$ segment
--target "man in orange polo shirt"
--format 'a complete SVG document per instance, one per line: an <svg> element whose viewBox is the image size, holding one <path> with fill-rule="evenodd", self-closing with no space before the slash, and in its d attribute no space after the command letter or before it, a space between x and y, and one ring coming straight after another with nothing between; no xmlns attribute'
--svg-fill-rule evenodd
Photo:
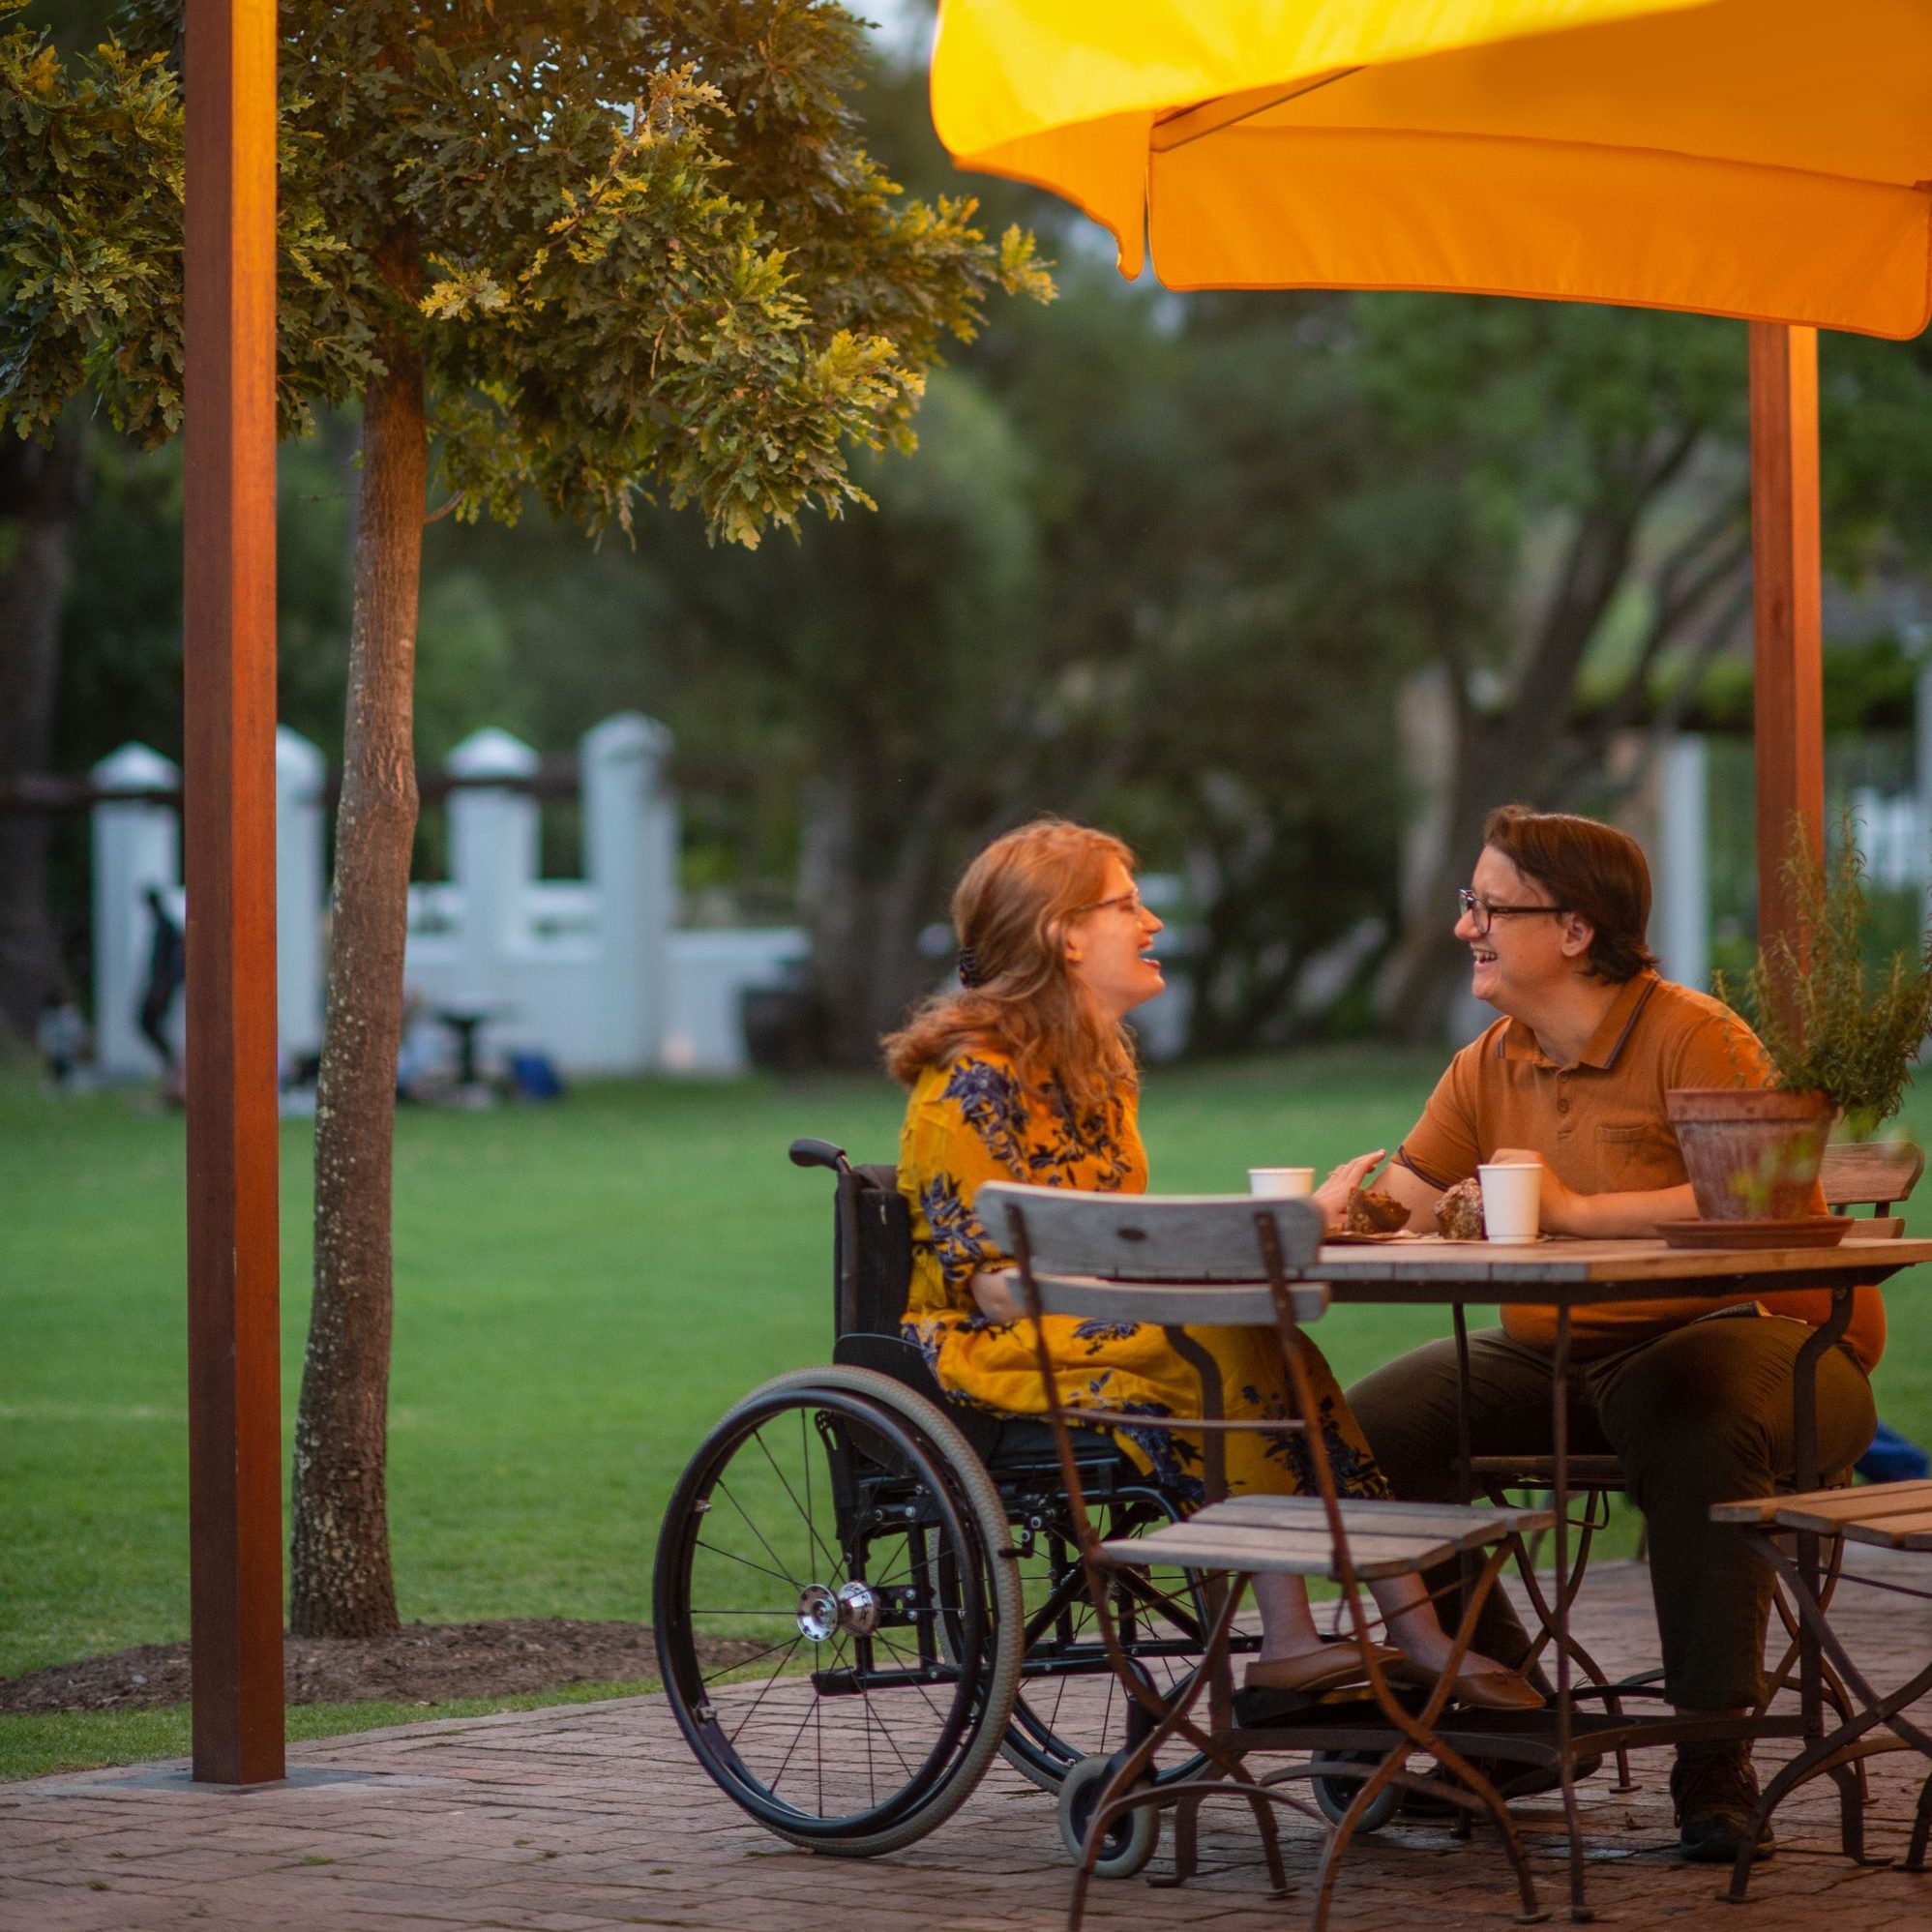
<svg viewBox="0 0 1932 1932"><path fill-rule="evenodd" d="M1504 1016L1456 1055L1381 1182L1424 1222L1442 1194L1490 1160L1537 1160L1544 1166L1540 1218L1547 1233L1590 1236L1652 1235L1659 1222L1697 1214L1664 1099L1670 1087L1766 1085L1769 1075L1758 1040L1720 1001L1659 978L1646 941L1651 886L1642 849L1624 834L1583 817L1506 807L1493 814L1455 932L1472 953L1472 991ZM1829 1310L1824 1292L1600 1304L1573 1314L1572 1449L1616 1454L1646 1520L1668 1697L1682 1712L1744 1714L1760 1699L1770 1576L1737 1531L1709 1523L1711 1503L1769 1492L1792 1471L1792 1366L1799 1346ZM1398 1497L1451 1501L1456 1493L1457 1379L1454 1342L1443 1339L1380 1369L1349 1391L1350 1404ZM1471 1448L1475 1455L1549 1453L1552 1310L1506 1307L1502 1327L1471 1336ZM1885 1343L1884 1308L1876 1289L1862 1288L1845 1339L1817 1364L1818 1450L1822 1469L1848 1468L1871 1442L1876 1417L1867 1377ZM1671 1783L1687 1858L1731 1859L1758 1797L1747 1745L1679 1749ZM1499 1592L1475 1640L1486 1655L1519 1661L1529 1644Z"/></svg>

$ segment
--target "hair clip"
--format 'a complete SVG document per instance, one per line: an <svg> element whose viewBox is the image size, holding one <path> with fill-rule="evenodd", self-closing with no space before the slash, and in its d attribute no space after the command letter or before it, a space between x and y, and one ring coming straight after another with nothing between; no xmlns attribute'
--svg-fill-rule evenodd
<svg viewBox="0 0 1932 1932"><path fill-rule="evenodd" d="M958 976L963 987L969 990L979 988L984 982L984 976L981 972L974 949L969 946L962 946L958 955Z"/></svg>

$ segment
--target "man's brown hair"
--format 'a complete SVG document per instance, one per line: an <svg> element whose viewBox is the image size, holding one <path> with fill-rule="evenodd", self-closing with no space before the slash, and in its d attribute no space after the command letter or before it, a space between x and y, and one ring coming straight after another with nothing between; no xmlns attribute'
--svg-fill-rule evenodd
<svg viewBox="0 0 1932 1932"><path fill-rule="evenodd" d="M1483 830L1484 845L1496 849L1552 896L1554 902L1588 921L1594 931L1585 963L1591 975L1619 984L1658 964L1646 942L1651 901L1651 880L1643 848L1626 833L1583 816L1536 811L1522 805L1506 805L1491 812Z"/></svg>

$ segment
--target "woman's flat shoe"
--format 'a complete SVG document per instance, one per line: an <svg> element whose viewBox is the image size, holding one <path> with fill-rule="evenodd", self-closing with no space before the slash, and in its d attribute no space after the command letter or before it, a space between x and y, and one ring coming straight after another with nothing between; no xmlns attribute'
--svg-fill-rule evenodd
<svg viewBox="0 0 1932 1932"><path fill-rule="evenodd" d="M1464 1670L1452 1680L1451 1701L1474 1709L1503 1711L1529 1711L1542 1709L1547 1701L1543 1693L1521 1673L1511 1670L1474 1673ZM1432 1690L1440 1679L1440 1674L1404 1656L1387 1669L1392 1680Z"/></svg>
<svg viewBox="0 0 1932 1932"><path fill-rule="evenodd" d="M1324 1643L1320 1650L1284 1658L1258 1659L1248 1664L1243 1684L1247 1690L1266 1690L1312 1694L1364 1681L1367 1674L1357 1646L1352 1642ZM1384 1669L1403 1660L1401 1651L1377 1645L1373 1649L1378 1663Z"/></svg>

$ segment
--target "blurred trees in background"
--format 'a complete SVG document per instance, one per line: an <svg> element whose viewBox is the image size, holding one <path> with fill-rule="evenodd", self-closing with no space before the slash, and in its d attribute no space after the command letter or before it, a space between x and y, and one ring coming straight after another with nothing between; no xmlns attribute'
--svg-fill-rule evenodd
<svg viewBox="0 0 1932 1932"><path fill-rule="evenodd" d="M833 0L685 0L670 8L569 0L499 11L492 2L282 0L278 12L277 400L281 434L312 438L319 411L359 409L359 482L314 1147L314 1291L295 1438L291 1627L304 1636L369 1635L396 1627L383 1478L392 1277L390 1193L408 884L418 802L413 711L423 541L431 478L459 521L513 524L532 505L591 531L630 530L639 502L698 509L709 536L753 549L769 528L873 505L849 468L853 453L913 448L913 421L939 341L971 341L991 294L1053 295L1022 229L988 242L968 198L907 199L872 161L848 103L867 55L862 28ZM64 419L88 402L150 449L182 427L183 11L181 0L131 0L116 39L68 60L0 6L0 427L59 451Z"/></svg>
<svg viewBox="0 0 1932 1932"><path fill-rule="evenodd" d="M860 103L872 150L914 193L981 193L986 228L1031 224L1059 262L1055 305L1007 304L931 383L916 452L854 464L879 510L744 552L711 544L689 516L639 514L634 546L530 516L511 533L441 523L426 531L416 713L418 758L433 761L479 724L504 724L552 754L620 705L661 716L677 733L687 826L687 883L706 916L797 916L811 928L824 1053L853 1062L937 972L918 941L973 845L1023 815L1055 809L1117 825L1154 867L1182 876L1200 948L1194 1044L1217 1052L1310 1029L1438 1026L1460 964L1444 940L1482 811L1508 796L1595 810L1614 795L1604 755L1619 733L1669 728L1748 639L1744 338L1739 324L1635 312L1419 296L1176 295L1120 282L1093 231L1027 190L954 176L930 135L922 74L880 69ZM96 431L93 495L78 522L54 725L55 768L73 772L130 735L179 748L178 485L171 456L136 457ZM1932 370L1924 347L1830 337L1823 351L1828 560L1844 580L1920 565L1932 527ZM282 453L282 713L340 758L357 423L341 412ZM1453 740L1445 821L1405 930L1397 893L1403 835L1416 804L1399 744L1397 696L1424 669L1437 680ZM78 843L63 831L56 891L77 907Z"/></svg>

